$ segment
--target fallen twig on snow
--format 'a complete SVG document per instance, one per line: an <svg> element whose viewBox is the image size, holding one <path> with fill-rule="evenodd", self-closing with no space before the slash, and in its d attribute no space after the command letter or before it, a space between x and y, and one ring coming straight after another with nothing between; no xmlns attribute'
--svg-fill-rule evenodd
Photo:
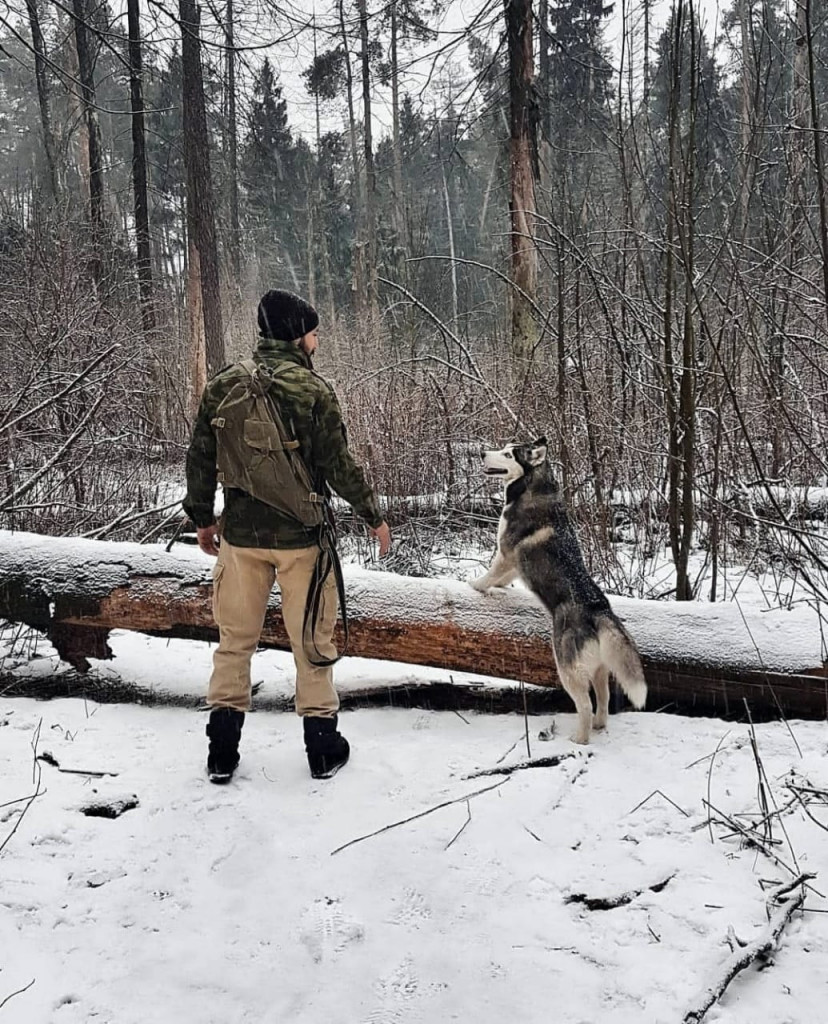
<svg viewBox="0 0 828 1024"><path fill-rule="evenodd" d="M655 796L659 795L679 811L686 817L690 818L690 814L676 803L659 789L656 789L630 811L627 816L631 815L642 807L651 799Z"/></svg>
<svg viewBox="0 0 828 1024"><path fill-rule="evenodd" d="M780 809L767 776L764 764L760 756L753 722L747 700L744 701L750 727L750 740L757 770L759 792L761 805L764 815L762 823L768 838L772 839L772 821L775 816L787 843L796 873L801 871L794 848L784 823L782 816L788 805ZM801 757L802 753L795 737L787 726ZM754 823L753 828L758 830L758 825ZM770 810L769 804L773 804L773 811Z"/></svg>
<svg viewBox="0 0 828 1024"><path fill-rule="evenodd" d="M554 767L558 765L563 761L577 756L572 752L532 760L519 762L515 764L506 766L480 770L463 776L463 781L485 776L498 775L509 775L520 770L533 768ZM588 758L592 754L586 754Z"/></svg>
<svg viewBox="0 0 828 1024"><path fill-rule="evenodd" d="M44 793L40 788L42 777L42 770L37 755L37 749L42 723L42 716L36 728L31 744L33 754L32 771L35 790L29 797L11 801L10 804L26 801L25 806L19 814L13 827L0 845L0 854L4 850L17 830L30 807L36 798ZM2 806L9 806L8 803Z"/></svg>
<svg viewBox="0 0 828 1024"><path fill-rule="evenodd" d="M807 777L802 776L800 782L796 773L792 769L791 776L791 781L785 783L785 788L793 795L793 799L799 806L811 822L815 824L824 831L828 831L828 824L824 823L814 816L810 809L810 804L815 804L824 807L828 806L828 791L813 786Z"/></svg>
<svg viewBox="0 0 828 1024"><path fill-rule="evenodd" d="M4 998L0 1004L0 1010L14 997L23 993L33 986L36 980L34 977L27 985Z"/></svg>
<svg viewBox="0 0 828 1024"><path fill-rule="evenodd" d="M349 841L333 850L331 856L353 845L430 814L436 811L460 802L467 801L477 796L498 788L510 780L506 778L499 782L476 791L442 803L404 819L387 825L368 834Z"/></svg>
<svg viewBox="0 0 828 1024"><path fill-rule="evenodd" d="M61 773L82 775L91 777L100 778L108 776L117 777L119 772L103 770L88 770L68 768L61 767L58 761L52 753L48 751L44 751L37 756L37 760L46 763L55 768Z"/></svg>
<svg viewBox="0 0 828 1024"><path fill-rule="evenodd" d="M715 750L711 753L698 758L687 765L686 765L684 770L687 770L706 760L714 758L720 749L724 741L730 734L732 730L728 730L721 738Z"/></svg>
<svg viewBox="0 0 828 1024"><path fill-rule="evenodd" d="M708 767L707 780L707 798L710 802L712 785L712 775L716 756L730 730L720 740L712 756ZM712 823L708 816L708 827L711 846L715 842L713 834Z"/></svg>
<svg viewBox="0 0 828 1024"><path fill-rule="evenodd" d="M120 772L75 769L59 767L57 770L62 773L83 775L95 778L112 777L117 777Z"/></svg>
<svg viewBox="0 0 828 1024"><path fill-rule="evenodd" d="M581 903L590 910L612 910L628 904L648 890L659 894L675 876L675 871L662 880L652 885L640 889L628 891L612 897L591 897L584 893L572 893L564 899L565 904Z"/></svg>
<svg viewBox="0 0 828 1024"><path fill-rule="evenodd" d="M828 826L817 819L810 811L808 805L801 795L805 791L800 788L789 784L787 788L793 792L801 807L808 818L822 830L828 831ZM815 801L821 804L823 801Z"/></svg>
<svg viewBox="0 0 828 1024"><path fill-rule="evenodd" d="M812 874L801 874L792 881L776 889L768 901L770 919L767 927L760 938L733 953L724 964L720 977L700 994L694 1007L685 1014L682 1024L700 1024L711 1006L718 1002L735 976L757 960L767 957L777 945L782 933L793 915L803 905L807 880L816 877Z"/></svg>
<svg viewBox="0 0 828 1024"><path fill-rule="evenodd" d="M501 764L505 759L518 745L523 737L522 736L517 739L505 753L497 760L496 764Z"/></svg>
<svg viewBox="0 0 828 1024"><path fill-rule="evenodd" d="M448 843L445 848L447 851L459 837L471 821L470 805L468 799L466 802L467 818L461 827Z"/></svg>
<svg viewBox="0 0 828 1024"><path fill-rule="evenodd" d="M734 834L739 834L743 842L747 845L756 848L776 864L793 876L797 878L797 871L776 854L759 836L743 826L733 818L712 805L704 799L703 804L720 819L718 824L724 824L731 828ZM812 886L806 883L806 887L819 897L825 898L824 894ZM814 876L802 876L809 878Z"/></svg>

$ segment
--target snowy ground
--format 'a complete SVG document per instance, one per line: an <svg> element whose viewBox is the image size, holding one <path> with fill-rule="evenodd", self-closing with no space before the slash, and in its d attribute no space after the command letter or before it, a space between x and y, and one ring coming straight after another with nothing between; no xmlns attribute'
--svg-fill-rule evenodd
<svg viewBox="0 0 828 1024"><path fill-rule="evenodd" d="M247 716L239 773L228 788L211 787L203 773L205 715L189 710L0 698L0 847L0 941L0 1002L30 984L0 1007L1 1024L300 1022L304 1024L415 1024L419 1022L659 1024L678 1021L731 953L725 941L730 925L741 940L752 941L766 925L764 884L791 878L786 870L707 825L703 799L727 814L751 813L759 821L756 768L747 726L645 713L617 715L586 752L566 742L574 716L561 714L552 743L532 743L532 757L572 753L557 766L467 780L466 774L526 759L521 717L367 709L341 716L354 751L351 763L333 780L315 783L307 774L296 717L264 711ZM748 1024L802 1024L818 1019L828 986L828 901L812 894L786 931L772 967L742 973L707 1020ZM793 737L782 723L756 726L760 757L780 808L791 800L790 780L828 791L828 732L824 723L792 723ZM815 800L806 813L797 802L773 822L773 850L786 864L819 874L813 886L828 893L828 805ZM140 803L116 819L83 816L80 808L91 801L134 796ZM613 910L590 909L567 896L612 897L637 893ZM448 801L457 802L334 853L340 845ZM62 768L118 773L101 777L62 772L32 756L49 752ZM32 794L40 771L42 793L32 802L6 803ZM465 802L464 796L503 783Z"/></svg>
<svg viewBox="0 0 828 1024"><path fill-rule="evenodd" d="M791 879L791 872L709 820L703 800L745 826L761 820L757 770L747 725L647 713L616 716L586 752L567 743L575 716L560 714L552 743L532 742L531 756L571 755L556 766L467 779L475 770L513 765L527 758L520 717L364 709L341 717L354 751L351 764L332 781L312 782L303 759L300 724L292 714L257 711L245 723L240 771L227 789L210 786L204 775L206 715L187 709L12 699L0 695L0 1024L258 1024L287 1021L299 1024L501 1024L505 1018L524 1024L666 1024L680 1021L729 958L728 929L748 943L764 933L769 886ZM773 815L769 850L794 871L816 872L815 889L828 895L828 800L806 790L804 809L791 785L828 792L828 725L794 722L756 726L759 754L782 818ZM828 991L828 900L809 891L805 913L795 915L769 968L741 974L705 1020L741 1024L812 1024ZM96 662L94 671L134 684L139 697L197 700L205 692L213 646L114 632L115 662ZM771 573L742 570L728 576L727 596L746 609L793 606L794 619L812 605L795 586L787 591ZM340 690L439 679L469 680L457 673L348 658L335 671ZM255 656L259 704L290 699L293 672L289 655L271 650ZM54 674L62 669L48 642L8 647L10 632L0 639L0 665L24 674ZM83 815L83 805L129 797L139 803L114 820ZM465 561L455 552L445 574L467 579L489 560L470 551ZM450 801L449 805L334 853L343 844ZM68 772L33 758L33 746L65 769L118 773L99 777ZM590 909L578 896L624 900L613 910ZM647 592L670 590L672 572L665 563ZM818 622L812 637L824 658ZM530 738L547 722L535 719Z"/></svg>

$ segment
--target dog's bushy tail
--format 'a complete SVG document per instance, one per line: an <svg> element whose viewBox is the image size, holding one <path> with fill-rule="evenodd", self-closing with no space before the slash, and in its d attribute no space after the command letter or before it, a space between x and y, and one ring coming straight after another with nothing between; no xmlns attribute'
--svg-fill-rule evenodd
<svg viewBox="0 0 828 1024"><path fill-rule="evenodd" d="M647 687L639 654L633 642L622 625L614 618L604 618L599 627L599 640L602 660L617 680L626 695L634 706L640 710L645 706L647 695Z"/></svg>

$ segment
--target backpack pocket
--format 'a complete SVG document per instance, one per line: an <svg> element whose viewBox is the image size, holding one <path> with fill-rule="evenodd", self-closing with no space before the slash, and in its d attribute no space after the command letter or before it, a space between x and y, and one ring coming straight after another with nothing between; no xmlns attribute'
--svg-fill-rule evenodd
<svg viewBox="0 0 828 1024"><path fill-rule="evenodd" d="M260 451L269 452L284 451L286 447L282 442L278 429L274 423L249 418L244 420L244 441L248 446Z"/></svg>

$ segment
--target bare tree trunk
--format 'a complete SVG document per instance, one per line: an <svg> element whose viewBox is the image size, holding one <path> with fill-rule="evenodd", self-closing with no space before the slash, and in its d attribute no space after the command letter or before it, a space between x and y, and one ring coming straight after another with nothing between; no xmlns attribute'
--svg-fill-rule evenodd
<svg viewBox="0 0 828 1024"><path fill-rule="evenodd" d="M373 152L369 45L367 0L358 0L360 28L362 83L363 91L363 133L366 191L365 192L365 248L367 268L369 327L372 334L378 320L377 257L376 219L376 177Z"/></svg>
<svg viewBox="0 0 828 1024"><path fill-rule="evenodd" d="M785 302L789 302L789 294L798 288L799 263L807 230L806 210L811 198L805 182L808 144L807 135L810 126L809 103L808 12L805 0L796 0L793 73L791 79L791 123L789 159L789 183L785 230L788 240L788 277L789 287L785 295ZM774 477L779 475L782 463L785 426L782 411L785 395L784 367L786 356L785 336L783 330L773 330L770 340L771 350L769 354L769 418L771 434L771 460L770 473Z"/></svg>
<svg viewBox="0 0 828 1024"><path fill-rule="evenodd" d="M539 146L540 156L539 162L541 199L538 203L538 207L548 220L542 233L551 249L559 243L554 217L554 208L552 200L552 165L553 161L552 142L552 87L550 53L549 12L549 0L540 0L538 19L539 45L539 71L540 137L537 141ZM551 275L549 275L549 284L538 291L544 301L552 302L552 286Z"/></svg>
<svg viewBox="0 0 828 1024"><path fill-rule="evenodd" d="M199 251L195 241L195 234L191 227L188 234L187 287L187 327L190 373L190 413L194 416L197 411L201 396L208 379L203 304L203 294Z"/></svg>
<svg viewBox="0 0 828 1024"><path fill-rule="evenodd" d="M668 173L666 205L663 342L665 409L667 419L668 445L667 479L668 487L668 526L672 557L678 573L680 558L680 465L678 413L675 390L675 371L673 347L673 325L676 279L675 268L675 248L677 236L678 203L679 121L684 6L680 0L673 12L669 73L670 77L668 116Z"/></svg>
<svg viewBox="0 0 828 1024"><path fill-rule="evenodd" d="M556 394L557 402L556 417L560 427L560 441L559 456L561 463L562 487L566 496L570 496L570 481L571 471L567 426L566 336L565 282L566 278L565 260L562 237L558 236L556 247L557 324L556 335Z"/></svg>
<svg viewBox="0 0 828 1024"><path fill-rule="evenodd" d="M441 133L439 120L435 110L435 120L437 127L437 140L438 160L440 165L442 189L446 216L446 223L449 247L450 269L452 293L452 323L456 325L459 315L459 300L457 274L457 268L452 213L450 196L443 158Z"/></svg>
<svg viewBox="0 0 828 1024"><path fill-rule="evenodd" d="M755 140L755 125L754 120L756 71L753 50L753 36L751 20L752 8L752 0L739 0L738 8L740 28L742 58L741 81L741 122L740 137L741 187L740 203L741 207L741 228L744 238L747 231L751 192L751 182L754 157L752 151Z"/></svg>
<svg viewBox="0 0 828 1024"><path fill-rule="evenodd" d="M200 12L195 0L178 0L182 37L183 106L184 124L184 149L187 174L187 208L189 267L188 292L188 316L191 343L195 346L192 357L194 366L199 368L193 379L194 400L200 393L198 385L202 378L200 368L203 361L204 375L208 378L215 374L225 362L225 357L212 184L203 82L200 35Z"/></svg>
<svg viewBox="0 0 828 1024"><path fill-rule="evenodd" d="M817 94L817 84L815 72L815 62L813 41L814 33L812 18L812 0L799 0L800 5L804 5L808 70L808 80L811 116L811 124L817 185L817 191L820 220L820 244L821 248L824 296L824 311L828 318L828 207L826 195L825 168L819 114L820 109Z"/></svg>
<svg viewBox="0 0 828 1024"><path fill-rule="evenodd" d="M533 48L532 33L532 0L508 0L506 11L510 74L510 174L511 188L510 207L511 227L512 277L515 288L511 289L511 337L513 353L521 360L530 357L538 338L531 300L535 299L537 279L537 255L533 240L535 205L534 177L532 163L533 128L532 119Z"/></svg>
<svg viewBox="0 0 828 1024"><path fill-rule="evenodd" d="M142 46L141 41L139 0L127 0L130 76L130 93L132 117L132 168L137 259L137 268L144 334L152 334L155 326L148 200L147 166L145 144L144 107L142 72Z"/></svg>
<svg viewBox="0 0 828 1024"><path fill-rule="evenodd" d="M643 48L644 52L643 61L643 92L645 101L649 94L650 84L650 68L649 63L650 41L650 28L652 0L643 0L643 16L644 22L643 29L644 39Z"/></svg>
<svg viewBox="0 0 828 1024"><path fill-rule="evenodd" d="M690 78L688 150L685 156L685 186L682 206L684 277L684 317L682 347L682 367L679 398L680 451L682 484L681 499L681 530L676 591L677 600L693 600L692 585L688 574L689 558L695 521L694 491L695 487L696 399L695 367L696 353L694 277L695 273L695 232L694 228L695 174L697 160L696 141L696 125L699 82L697 24L694 14L693 0L690 0Z"/></svg>
<svg viewBox="0 0 828 1024"><path fill-rule="evenodd" d="M358 151L354 102L354 87L349 45L345 22L344 7L344 0L338 0L338 9L341 39L345 58L346 90L349 124L349 134L353 174L352 186L354 199L357 240L355 246L356 251L353 266L353 287L355 294L355 309L358 319L364 319L367 315L367 277L366 254L364 250L364 211L361 182L360 163Z"/></svg>
<svg viewBox="0 0 828 1024"><path fill-rule="evenodd" d="M317 158L315 166L314 199L319 217L321 230L317 231L321 253L322 272L326 289L330 320L329 326L332 331L336 324L336 306L334 296L327 235L322 211L321 162L321 123L320 100L318 92L315 97L316 146ZM315 14L313 24L313 35L314 61L317 57L317 34Z"/></svg>
<svg viewBox="0 0 828 1024"><path fill-rule="evenodd" d="M398 37L399 33L397 13L398 0L392 0L391 7L391 71L392 117L393 175L394 202L392 208L395 242L395 264L398 278L405 284L406 270L405 258L406 252L406 215L402 179L402 158L399 113L399 80Z"/></svg>
<svg viewBox="0 0 828 1024"><path fill-rule="evenodd" d="M450 195L444 167L441 162L442 185L446 214L446 218L449 246L449 252L451 268L452 304L452 323L456 324L459 317L459 300L456 257Z"/></svg>
<svg viewBox="0 0 828 1024"><path fill-rule="evenodd" d="M89 168L89 190L93 253L90 270L97 285L101 282L101 248L104 220L104 191L102 147L99 121L97 112L93 65L87 29L87 0L73 0L74 27L84 119L86 124Z"/></svg>
<svg viewBox="0 0 828 1024"><path fill-rule="evenodd" d="M234 285L238 286L241 274L240 261L239 190L237 111L236 78L235 27L234 0L227 0L225 29L227 86L227 116L225 130L225 139L227 159L229 230L228 246Z"/></svg>
<svg viewBox="0 0 828 1024"><path fill-rule="evenodd" d="M86 657L107 657L104 644L109 629L136 630L156 635L216 641L217 632L211 611L211 587L200 561L134 544L111 545L102 541L3 533L0 537L0 617L27 624L49 634L62 657L84 670ZM357 656L407 662L549 686L557 682L554 661L549 657L548 614L524 588L507 589L496 602L442 580L414 578L344 567L350 626L350 652ZM722 714L748 698L754 713L825 719L824 669L793 649L784 670L765 664L758 652L745 653L746 636L764 635L763 612L724 604L714 608L665 606L664 601L624 601L624 624L640 645L652 708L674 701L683 709ZM261 639L263 646L289 649L277 587L266 610ZM65 675L59 680L65 694Z"/></svg>
<svg viewBox="0 0 828 1024"><path fill-rule="evenodd" d="M53 199L57 201L60 197L61 187L57 150L50 111L45 42L41 31L37 0L26 0L35 57L35 73L41 122L50 187Z"/></svg>
<svg viewBox="0 0 828 1024"><path fill-rule="evenodd" d="M308 199L307 206L307 237L306 241L307 263L307 277L308 299L312 305L316 306L316 242L315 238L316 230L315 222L316 204L316 195L311 178L313 171L308 171L308 178L306 185Z"/></svg>

